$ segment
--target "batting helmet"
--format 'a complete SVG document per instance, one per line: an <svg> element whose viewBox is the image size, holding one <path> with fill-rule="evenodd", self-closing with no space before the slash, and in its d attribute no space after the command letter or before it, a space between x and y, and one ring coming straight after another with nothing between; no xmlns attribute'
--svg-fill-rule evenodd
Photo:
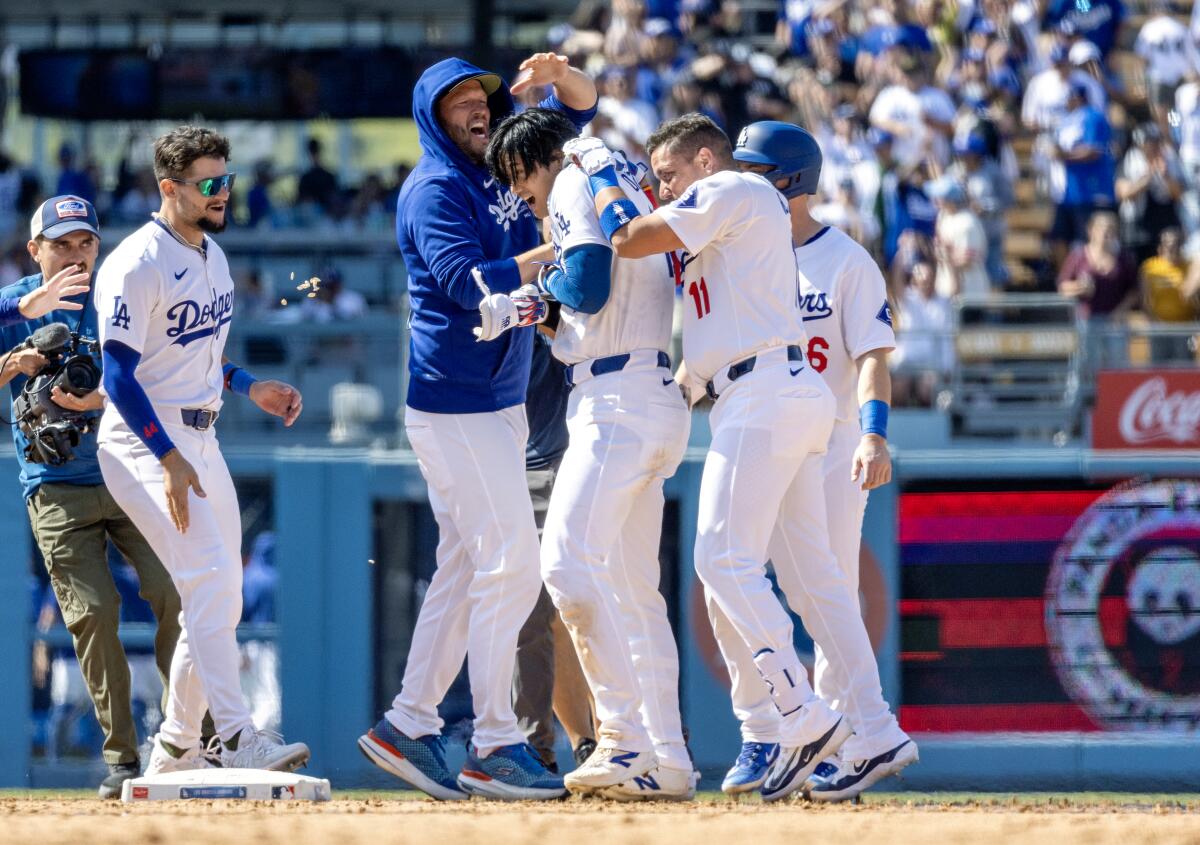
<svg viewBox="0 0 1200 845"><path fill-rule="evenodd" d="M759 121L746 126L739 136L733 155L736 160L749 163L773 166L773 170L761 174L773 183L786 179L788 184L779 190L788 198L817 193L823 155L816 140L808 131L798 126L780 121Z"/></svg>

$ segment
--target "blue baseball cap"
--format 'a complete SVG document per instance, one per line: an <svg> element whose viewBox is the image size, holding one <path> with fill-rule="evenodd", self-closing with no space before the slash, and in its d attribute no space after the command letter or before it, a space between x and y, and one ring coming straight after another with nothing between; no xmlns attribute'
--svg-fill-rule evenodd
<svg viewBox="0 0 1200 845"><path fill-rule="evenodd" d="M955 139L953 147L955 153L959 155L972 154L983 156L987 151L987 141L983 136L977 133L972 133Z"/></svg>
<svg viewBox="0 0 1200 845"><path fill-rule="evenodd" d="M961 185L952 176L945 175L924 185L924 190L929 199L946 201L961 205L966 202L966 195Z"/></svg>
<svg viewBox="0 0 1200 845"><path fill-rule="evenodd" d="M93 204L82 198L74 195L59 195L44 201L34 213L31 220L31 240L40 237L53 240L75 231L88 231L100 238L98 217Z"/></svg>

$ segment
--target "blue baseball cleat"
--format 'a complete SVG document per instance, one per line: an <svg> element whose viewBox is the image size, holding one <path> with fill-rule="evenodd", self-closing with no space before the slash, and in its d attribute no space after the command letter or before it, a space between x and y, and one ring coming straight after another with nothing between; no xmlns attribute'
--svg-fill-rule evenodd
<svg viewBox="0 0 1200 845"><path fill-rule="evenodd" d="M500 800L542 800L559 798L567 794L563 779L550 773L529 745L524 743L500 747L485 758L479 758L474 744L468 745L468 758L456 781L460 788L471 795Z"/></svg>
<svg viewBox="0 0 1200 845"><path fill-rule="evenodd" d="M445 763L442 736L430 735L417 738L408 737L383 718L366 734L359 738L358 745L361 751L372 763L416 788L439 800L467 800L470 796L460 789Z"/></svg>
<svg viewBox="0 0 1200 845"><path fill-rule="evenodd" d="M721 786L722 792L732 795L754 791L760 787L765 780L769 769L778 756L780 747L778 743L743 742L739 756L734 764L725 776Z"/></svg>

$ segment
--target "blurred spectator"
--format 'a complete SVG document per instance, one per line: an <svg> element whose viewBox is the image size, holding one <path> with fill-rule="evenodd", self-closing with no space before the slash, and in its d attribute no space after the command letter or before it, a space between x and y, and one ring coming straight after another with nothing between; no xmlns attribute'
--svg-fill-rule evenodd
<svg viewBox="0 0 1200 845"><path fill-rule="evenodd" d="M1126 247L1132 249L1138 262L1144 261L1157 253L1160 233L1165 229L1179 226L1180 220L1177 205L1182 196L1184 187L1182 168L1173 148L1165 142L1156 124L1148 123L1135 128L1132 145L1123 159L1116 182L1116 195L1120 202L1123 241Z"/></svg>
<svg viewBox="0 0 1200 845"><path fill-rule="evenodd" d="M1086 74L1072 67L1069 57L1069 49L1057 42L1050 51L1051 67L1040 72L1029 81L1022 103L1021 120L1026 128L1038 133L1032 164L1041 182L1042 192L1054 197L1055 190L1051 187L1055 142L1054 135L1070 111L1069 104L1072 86L1083 85L1090 104L1098 108L1104 108L1105 94L1098 82Z"/></svg>
<svg viewBox="0 0 1200 845"><path fill-rule="evenodd" d="M605 118L608 128L604 131L597 129L596 134L612 148L623 150L634 160L648 162L644 145L649 136L659 125L659 116L656 107L635 97L632 80L633 72L631 68L614 65L605 69L598 80L600 96L597 107L598 113Z"/></svg>
<svg viewBox="0 0 1200 845"><path fill-rule="evenodd" d="M650 105L659 110L675 82L687 68L693 51L689 48L685 51L681 49L680 40L682 36L671 21L665 18L652 18L647 20L644 29L645 39L642 43L641 62L636 72L635 96Z"/></svg>
<svg viewBox="0 0 1200 845"><path fill-rule="evenodd" d="M894 48L925 53L933 52L933 45L925 28L913 19L908 0L883 0L877 4L868 5L866 9L868 20L872 25L864 32L861 41L862 49L869 54L877 56Z"/></svg>
<svg viewBox="0 0 1200 845"><path fill-rule="evenodd" d="M978 297L990 293L992 289L986 269L987 237L979 217L970 209L964 188L951 176L945 176L926 185L926 193L938 208L934 246L937 261L936 288L939 295L948 298L964 295Z"/></svg>
<svg viewBox="0 0 1200 845"><path fill-rule="evenodd" d="M335 175L324 167L321 161L322 145L318 139L310 138L307 143L307 150L310 161L308 169L303 172L299 179L296 201L298 205L312 205L326 215L332 213L339 189Z"/></svg>
<svg viewBox="0 0 1200 845"><path fill-rule="evenodd" d="M158 211L161 201L157 179L151 169L142 169L136 173L132 184L112 209L115 219L121 222L140 225L150 219L152 213Z"/></svg>
<svg viewBox="0 0 1200 845"><path fill-rule="evenodd" d="M94 204L97 198L96 184L88 168L77 168L75 149L69 144L64 142L60 147L58 157L60 168L60 174L57 180L55 194L60 195L70 194L81 197Z"/></svg>
<svg viewBox="0 0 1200 845"><path fill-rule="evenodd" d="M806 58L809 54L807 31L817 0L780 0L775 35L777 44L796 58Z"/></svg>
<svg viewBox="0 0 1200 845"><path fill-rule="evenodd" d="M1134 52L1144 61L1148 104L1153 118L1164 132L1167 128L1167 112L1173 105L1176 90L1189 71L1191 63L1188 54L1188 29L1170 14L1170 4L1165 0L1150 0L1149 7L1152 14L1139 31L1134 44Z"/></svg>
<svg viewBox="0 0 1200 845"><path fill-rule="evenodd" d="M1180 163L1184 176L1185 190L1179 209L1188 243L1188 252L1195 252L1195 239L1200 233L1200 83L1193 73L1188 81L1176 91L1174 119L1176 124L1175 131L1178 141Z"/></svg>
<svg viewBox="0 0 1200 845"><path fill-rule="evenodd" d="M345 288L341 273L335 269L331 269L322 274L315 298L307 298L303 300L303 313L308 320L321 323L359 318L365 315L367 310L366 300L360 292Z"/></svg>
<svg viewBox="0 0 1200 845"><path fill-rule="evenodd" d="M870 110L870 121L873 126L893 136L892 154L900 165L912 167L930 157L943 165L948 157L948 143L955 114L955 105L946 92L927 84L928 75L918 57L908 52L899 52L893 77L893 84L879 92Z"/></svg>
<svg viewBox="0 0 1200 845"><path fill-rule="evenodd" d="M814 218L825 225L836 226L870 251L875 251L879 236L879 224L874 216L863 212L857 194L855 180L849 175L844 175L831 201L815 204L810 211Z"/></svg>
<svg viewBox="0 0 1200 845"><path fill-rule="evenodd" d="M897 345L889 360L892 368L893 402L898 405L916 404L927 407L933 405L936 388L953 367L953 319L951 301L936 292L934 267L930 262L922 260L913 265L910 284L904 289L897 308Z"/></svg>
<svg viewBox="0 0 1200 845"><path fill-rule="evenodd" d="M1006 213L1013 203L1014 199L1011 185L994 159L987 157L987 143L982 135L973 133L955 143L955 159L947 174L965 188L970 208L980 219L987 237L987 254L985 264L993 287L1002 288L1009 274L1004 261L1004 240L1007 230Z"/></svg>
<svg viewBox="0 0 1200 845"><path fill-rule="evenodd" d="M350 216L357 231L389 231L394 222L394 210L388 203L388 193L380 176L376 173L370 173L363 180L350 205Z"/></svg>
<svg viewBox="0 0 1200 845"><path fill-rule="evenodd" d="M1081 316L1087 320L1089 331L1088 353L1095 365L1122 365L1125 360L1125 336L1120 327L1129 311L1136 306L1138 298L1137 270L1132 256L1121 247L1117 215L1109 210L1093 214L1087 228L1087 242L1073 249L1061 267L1058 277L1058 289L1063 296L1076 300Z"/></svg>
<svg viewBox="0 0 1200 845"><path fill-rule="evenodd" d="M1051 152L1059 162L1052 176L1052 198L1056 204L1054 221L1050 235L1055 251L1055 259L1060 261L1070 244L1086 237L1088 222L1096 210L1115 207L1115 167L1111 149L1112 137L1111 128L1104 113L1088 104L1085 87L1073 82L1069 89L1068 112L1058 127Z"/></svg>
<svg viewBox="0 0 1200 845"><path fill-rule="evenodd" d="M1105 58L1115 45L1118 29L1125 16L1125 10L1121 0L1048 0L1042 24L1047 28L1055 27L1064 34L1083 38L1096 44Z"/></svg>
<svg viewBox="0 0 1200 845"><path fill-rule="evenodd" d="M859 116L855 107L845 103L833 112L832 133L824 132L818 136L823 155L820 183L821 192L826 196L833 196L846 178L853 180L860 208L869 214L874 208L879 191L881 173L875 151L861 133ZM875 230L879 228L877 219Z"/></svg>
<svg viewBox="0 0 1200 845"><path fill-rule="evenodd" d="M642 53L642 44L646 37L643 31L643 24L646 18L646 5L644 0L613 0L611 18L604 39L604 58L612 64L632 65Z"/></svg>
<svg viewBox="0 0 1200 845"><path fill-rule="evenodd" d="M1157 254L1141 264L1139 275L1143 309L1152 321L1166 323L1187 323L1197 320L1196 291L1188 287L1193 281L1188 262L1182 255L1182 234L1177 228L1167 228L1160 233ZM1191 360L1190 338L1185 336L1150 336L1151 358L1155 362Z"/></svg>
<svg viewBox="0 0 1200 845"><path fill-rule="evenodd" d="M885 265L890 267L896 255L900 241L909 231L933 238L938 211L924 192L926 168L902 169L892 157L893 140L889 133L877 132L872 136L881 173L878 215L881 222L882 248Z"/></svg>
<svg viewBox="0 0 1200 845"><path fill-rule="evenodd" d="M1104 66L1100 51L1093 43L1080 39L1069 48L1069 59L1074 71L1072 79L1081 74L1096 82L1099 88L1089 88L1089 99L1099 108L1103 107L1100 103L1095 101L1095 97L1101 93L1108 102L1124 102L1128 99L1121 78Z"/></svg>
<svg viewBox="0 0 1200 845"><path fill-rule="evenodd" d="M247 225L251 228L256 228L265 224L270 225L273 219L274 207L270 195L270 189L275 180L275 175L270 161L264 160L256 164L254 170L254 182L247 194Z"/></svg>

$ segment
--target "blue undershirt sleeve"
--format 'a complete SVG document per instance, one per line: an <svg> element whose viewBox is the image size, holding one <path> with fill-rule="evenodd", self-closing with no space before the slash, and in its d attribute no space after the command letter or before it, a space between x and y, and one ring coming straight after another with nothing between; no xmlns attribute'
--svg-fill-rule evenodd
<svg viewBox="0 0 1200 845"><path fill-rule="evenodd" d="M5 297L0 299L0 326L4 326L13 325L25 321L25 317L19 311L20 297Z"/></svg>
<svg viewBox="0 0 1200 845"><path fill-rule="evenodd" d="M119 341L109 340L104 344L102 352L103 366L103 382L106 393L126 423L138 436L159 460L175 447L163 428L145 392L134 376L135 371L141 357L139 353Z"/></svg>
<svg viewBox="0 0 1200 845"><path fill-rule="evenodd" d="M611 285L612 250L608 246L591 243L585 243L566 249L561 262L562 269L554 268L542 278L544 286L558 301L578 312L590 314L597 313L606 303L610 295Z"/></svg>

